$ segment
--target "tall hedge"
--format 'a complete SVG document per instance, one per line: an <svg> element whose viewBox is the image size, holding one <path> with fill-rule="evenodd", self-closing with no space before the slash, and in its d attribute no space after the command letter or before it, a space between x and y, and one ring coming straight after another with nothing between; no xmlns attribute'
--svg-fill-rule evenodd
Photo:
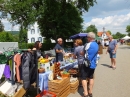
<svg viewBox="0 0 130 97"><path fill-rule="evenodd" d="M42 49L40 50L44 51L52 49L55 47L56 43L52 43L46 42L44 43L42 43ZM34 43L19 43L19 48L22 49L32 49L34 45ZM67 42L64 44L64 48L69 48L73 46L73 43L71 42Z"/></svg>

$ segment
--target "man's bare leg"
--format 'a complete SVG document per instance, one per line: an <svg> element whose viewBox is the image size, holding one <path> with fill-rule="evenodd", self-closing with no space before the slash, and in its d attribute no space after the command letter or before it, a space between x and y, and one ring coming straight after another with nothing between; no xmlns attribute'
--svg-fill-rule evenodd
<svg viewBox="0 0 130 97"><path fill-rule="evenodd" d="M112 68L114 63L113 62L113 58L111 58L111 66Z"/></svg>
<svg viewBox="0 0 130 97"><path fill-rule="evenodd" d="M116 67L116 60L117 59L113 58L113 66Z"/></svg>
<svg viewBox="0 0 130 97"><path fill-rule="evenodd" d="M88 95L87 86L88 88L87 83L87 81L86 80L82 80L82 85L84 90L84 94L85 96Z"/></svg>
<svg viewBox="0 0 130 97"><path fill-rule="evenodd" d="M92 94L92 91L94 83L94 79L89 79L89 94Z"/></svg>

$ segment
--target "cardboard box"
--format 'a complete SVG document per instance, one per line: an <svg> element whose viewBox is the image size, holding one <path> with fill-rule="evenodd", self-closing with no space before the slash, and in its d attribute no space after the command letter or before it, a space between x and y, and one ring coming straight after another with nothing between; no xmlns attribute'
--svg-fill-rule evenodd
<svg viewBox="0 0 130 97"><path fill-rule="evenodd" d="M17 92L16 92L14 96L12 97L23 97L25 95L26 91L23 87Z"/></svg>

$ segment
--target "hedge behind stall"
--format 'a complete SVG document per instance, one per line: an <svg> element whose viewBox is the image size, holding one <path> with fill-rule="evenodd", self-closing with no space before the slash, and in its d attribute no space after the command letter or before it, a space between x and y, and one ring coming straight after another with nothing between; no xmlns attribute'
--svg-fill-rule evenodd
<svg viewBox="0 0 130 97"><path fill-rule="evenodd" d="M52 49L55 47L56 43L49 43L45 42L47 43L42 43L42 49L40 50L44 51ZM34 45L34 43L21 43L23 44L19 43L19 48L22 49L32 49ZM64 48L68 48L69 46L69 48L73 46L73 43L71 42L67 42L64 44Z"/></svg>

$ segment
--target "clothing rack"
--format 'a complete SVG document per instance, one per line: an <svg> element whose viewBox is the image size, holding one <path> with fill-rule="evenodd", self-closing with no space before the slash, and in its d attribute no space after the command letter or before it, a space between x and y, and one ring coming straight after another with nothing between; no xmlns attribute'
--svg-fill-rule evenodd
<svg viewBox="0 0 130 97"><path fill-rule="evenodd" d="M37 69L36 76L36 85L37 93L38 95L40 91L39 90L39 79L38 66L38 59L37 52L39 51L35 50L30 50L31 53L31 51L34 51L34 53L36 60L34 60L36 65L36 71ZM13 76L14 74L14 70L13 72L14 68L14 57L16 53L12 54L14 55L8 56L11 58L8 58L12 60L12 64L11 71L12 71L11 74L11 84L14 85L15 85L15 81L13 77L15 76ZM12 52L19 52L17 51L26 52L30 52L29 51L28 49L19 49ZM26 91L28 91L27 89Z"/></svg>
<svg viewBox="0 0 130 97"><path fill-rule="evenodd" d="M34 53L36 57L36 63L35 61L36 65L37 73L36 74L37 78L36 76L36 84L37 94L39 94L39 79L38 66L38 61L37 50L30 50L35 52L36 53ZM18 49L21 51L28 51L26 52L30 51L27 49Z"/></svg>
<svg viewBox="0 0 130 97"><path fill-rule="evenodd" d="M11 59L12 59L12 66L11 71L12 69L11 78L11 82L13 86L15 83L13 76L14 74L14 70L13 72L14 66L14 59L13 61L14 57L14 54Z"/></svg>

